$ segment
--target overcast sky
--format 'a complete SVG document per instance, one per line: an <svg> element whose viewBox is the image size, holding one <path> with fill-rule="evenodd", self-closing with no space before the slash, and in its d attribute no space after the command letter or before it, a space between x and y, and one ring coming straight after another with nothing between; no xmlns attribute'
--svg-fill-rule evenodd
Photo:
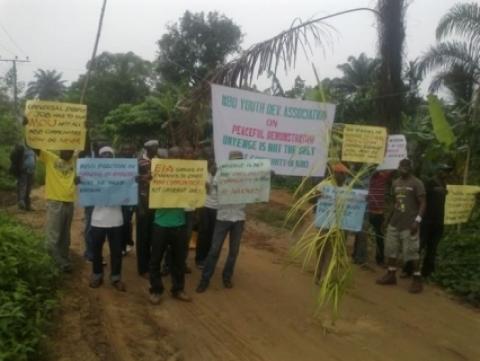
<svg viewBox="0 0 480 361"><path fill-rule="evenodd" d="M157 50L156 41L165 33L167 24L176 22L187 9L193 12L220 11L241 27L244 37L243 48L271 37L288 28L295 18L308 19L355 7L374 7L377 1L371 0L108 0L99 51L120 52L132 51L145 59L154 60ZM31 63L18 64L19 80L28 82L37 68L54 69L63 73L65 80L74 81L85 69L85 64L91 56L102 0L0 0L0 55L3 59L15 56L22 58L29 56ZM285 77L281 75L282 85L287 89L291 87L294 76L298 74L310 84L315 84L310 62L314 61L321 78L340 75L335 65L345 62L350 54L357 56L362 52L375 57L377 41L374 17L370 13L362 12L331 19L328 23L335 28L332 47L328 48L325 54L318 48L310 61L303 61ZM450 0L412 0L407 15L406 59L414 59L435 42L434 31L441 16L458 1ZM10 63L0 62L0 75L3 76L10 67ZM259 84L267 84L264 80Z"/></svg>

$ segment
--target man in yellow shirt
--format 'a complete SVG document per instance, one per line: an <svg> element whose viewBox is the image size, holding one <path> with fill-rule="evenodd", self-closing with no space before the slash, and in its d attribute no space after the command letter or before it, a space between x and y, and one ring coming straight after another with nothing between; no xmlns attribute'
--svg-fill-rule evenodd
<svg viewBox="0 0 480 361"><path fill-rule="evenodd" d="M46 214L46 238L47 246L61 269L65 272L72 272L69 256L70 236L70 230L74 212L75 190L75 160L73 151L65 150L60 151L60 156L54 153L46 150L38 150L39 160L45 164L45 196L47 201Z"/></svg>

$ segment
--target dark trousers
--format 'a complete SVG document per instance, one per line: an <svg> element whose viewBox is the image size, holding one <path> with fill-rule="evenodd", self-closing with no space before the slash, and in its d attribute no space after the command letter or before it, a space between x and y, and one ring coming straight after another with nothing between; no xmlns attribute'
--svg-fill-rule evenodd
<svg viewBox="0 0 480 361"><path fill-rule="evenodd" d="M430 276L435 270L435 263L437 248L440 241L443 235L444 228L443 224L438 224L425 222L421 225L420 242L421 249L424 254L421 272L424 277Z"/></svg>
<svg viewBox="0 0 480 361"><path fill-rule="evenodd" d="M145 209L141 211L137 211L136 240L137 266L138 272L141 276L149 271L152 237L153 224L155 212L155 210Z"/></svg>
<svg viewBox="0 0 480 361"><path fill-rule="evenodd" d="M196 264L203 264L205 261L211 246L216 220L217 211L216 209L204 207L200 209L200 214L199 212L200 220L199 233L197 241L196 249L196 253L195 260Z"/></svg>
<svg viewBox="0 0 480 361"><path fill-rule="evenodd" d="M134 242L133 243L133 238L132 219L134 211L134 207L130 206L123 206L122 208L123 220L124 221L123 228L123 239L122 250L125 251L127 246L128 245L133 246Z"/></svg>
<svg viewBox="0 0 480 361"><path fill-rule="evenodd" d="M374 230L375 235L376 247L376 264L384 264L384 233L382 227L384 220L384 214L375 214L371 213L369 216L369 220Z"/></svg>
<svg viewBox="0 0 480 361"><path fill-rule="evenodd" d="M151 253L150 266L150 292L156 294L162 294L164 290L161 274L161 263L168 245L171 251L171 261L170 270L172 281L171 293L175 294L184 290L185 276L185 255L188 250L185 240L186 236L186 226L174 227L161 227L155 224L153 227L153 232Z"/></svg>
<svg viewBox="0 0 480 361"><path fill-rule="evenodd" d="M360 231L355 234L355 239L353 253L352 257L355 264L358 264L362 265L366 263L368 259L368 240L366 232Z"/></svg>
<svg viewBox="0 0 480 361"><path fill-rule="evenodd" d="M212 244L205 263L202 274L201 282L208 284L214 273L215 269L225 239L228 233L229 235L229 253L224 268L222 277L224 281L230 281L234 273L234 269L240 246L240 243L244 227L244 221L238 221L234 222L217 220L215 226Z"/></svg>
<svg viewBox="0 0 480 361"><path fill-rule="evenodd" d="M91 218L93 211L93 206L89 207L85 207L84 210L84 241L85 245L84 258L88 260L89 261L93 261L93 242L91 232Z"/></svg>
<svg viewBox="0 0 480 361"><path fill-rule="evenodd" d="M30 195L34 180L34 174L30 174L25 172L22 172L17 179L17 196L18 206L23 209L31 209L31 202Z"/></svg>
<svg viewBox="0 0 480 361"><path fill-rule="evenodd" d="M93 245L93 271L94 277L102 277L103 273L102 256L103 245L106 238L108 238L111 262L111 281L119 281L121 277L122 259L122 226L117 227L105 228L96 227L92 226L90 231L92 236Z"/></svg>

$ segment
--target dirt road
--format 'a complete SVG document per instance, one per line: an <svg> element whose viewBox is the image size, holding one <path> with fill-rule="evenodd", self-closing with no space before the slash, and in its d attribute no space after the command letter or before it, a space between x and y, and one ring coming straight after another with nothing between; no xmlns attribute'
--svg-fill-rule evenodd
<svg viewBox="0 0 480 361"><path fill-rule="evenodd" d="M51 344L51 360L94 361L101 360L116 361L167 360L278 361L369 360L388 361L392 360L425 361L480 360L480 312L451 299L436 287L428 286L422 295L412 295L407 292L407 281L401 281L397 287L383 288L373 283L383 270L378 269L366 270L355 267L352 286L344 300L339 320L332 326L326 313L320 320L312 317L315 290L312 284L311 275L294 266L284 270L282 262L288 242L285 233L250 218L237 265L234 288L228 291L221 286L220 271L216 273L207 292L200 295L193 292L200 276L197 270L187 277L187 291L195 298L192 304L177 302L166 294L161 305L153 306L148 303L148 282L137 276L135 268L135 255L131 254L124 258L124 277L128 293L119 293L106 284L99 289L91 289L87 286L91 266L82 260L82 212L77 211L74 219L72 251L76 271L68 279L62 295L62 306ZM27 214L15 212L22 220L35 227L43 227L44 211L37 211ZM44 208L37 191L34 206L38 209ZM281 194L276 198L285 200L285 195Z"/></svg>

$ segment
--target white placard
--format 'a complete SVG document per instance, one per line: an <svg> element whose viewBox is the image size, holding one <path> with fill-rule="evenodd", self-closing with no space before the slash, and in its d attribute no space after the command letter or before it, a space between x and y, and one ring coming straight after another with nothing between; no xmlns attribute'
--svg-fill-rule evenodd
<svg viewBox="0 0 480 361"><path fill-rule="evenodd" d="M398 168L399 162L403 159L407 158L407 142L405 136L401 134L396 135L390 135L388 138L386 155L385 156L383 163L378 166L376 170L393 170Z"/></svg>

